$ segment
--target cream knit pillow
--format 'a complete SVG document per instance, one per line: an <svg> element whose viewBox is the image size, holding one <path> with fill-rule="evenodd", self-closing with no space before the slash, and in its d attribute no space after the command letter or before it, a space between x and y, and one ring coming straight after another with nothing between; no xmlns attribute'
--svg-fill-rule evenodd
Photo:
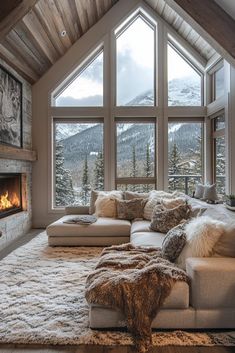
<svg viewBox="0 0 235 353"><path fill-rule="evenodd" d="M117 214L116 205L116 199L120 199L123 198L119 195L111 195L113 196L105 195L99 195L95 203L95 215L98 217L105 217L116 218Z"/></svg>

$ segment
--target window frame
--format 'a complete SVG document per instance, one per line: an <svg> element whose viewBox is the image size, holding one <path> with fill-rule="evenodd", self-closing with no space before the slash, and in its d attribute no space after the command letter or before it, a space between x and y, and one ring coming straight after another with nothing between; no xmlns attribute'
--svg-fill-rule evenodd
<svg viewBox="0 0 235 353"><path fill-rule="evenodd" d="M117 185L123 184L130 185L134 185L141 184L143 185L150 184L154 185L155 189L157 188L157 161L158 157L157 152L157 119L154 117L144 118L140 117L142 118L135 117L137 118L129 117L118 117L116 118L115 119L115 151L115 189L117 189ZM154 124L154 137L155 141L154 146L154 176L152 177L118 177L117 174L117 124L119 123L123 123L150 124L148 123Z"/></svg>
<svg viewBox="0 0 235 353"><path fill-rule="evenodd" d="M216 140L219 138L223 138L223 136L226 140L226 133L225 128L220 129L216 130L216 118L221 117L219 116L223 115L225 119L225 110L223 109L218 112L210 116L211 122L211 152L212 150L211 157L211 162L212 176L212 180L213 184L216 183L217 178L216 177ZM226 176L224 176L225 178L225 189L226 187ZM226 163L226 158L225 160L225 165Z"/></svg>
<svg viewBox="0 0 235 353"><path fill-rule="evenodd" d="M223 95L219 97L216 98L215 95L216 88L215 87L216 82L215 77L216 73L223 67L224 67L224 61L225 60L221 59L208 71L209 77L210 94L209 95L209 104L215 102L222 97L223 97Z"/></svg>
<svg viewBox="0 0 235 353"><path fill-rule="evenodd" d="M102 105L98 106L75 106L77 108L90 108L88 107L95 108L93 107L103 108L104 106L104 92L105 92L104 88L105 82L104 84L105 70L104 66L105 62L104 58L105 56L104 48L104 44L102 42L102 45L100 45L87 56L76 68L65 80L63 80L61 84L57 86L57 87L51 94L51 106L57 108L74 108L74 106L60 106L56 106L55 102L56 100L64 91L68 87L88 68L90 64L92 64L101 53L103 53L103 88Z"/></svg>
<svg viewBox="0 0 235 353"><path fill-rule="evenodd" d="M104 118L100 117L74 117L70 118L66 117L52 117L52 196L51 194L52 208L54 210L61 210L65 209L65 206L56 206L56 184L55 180L56 176L56 161L55 132L55 125L56 123L65 124L85 124L92 123L103 124L103 150L104 172L105 170L105 150L104 123ZM105 188L105 171L104 173L104 190ZM80 205L78 206L82 206L84 205Z"/></svg>
<svg viewBox="0 0 235 353"><path fill-rule="evenodd" d="M201 136L202 140L201 151L202 161L201 159L202 171L201 175L202 183L204 183L205 179L205 132L205 118L203 117L181 117L183 118L168 117L168 123L167 127L169 132L169 124L173 123L177 124L178 123L190 123L194 124L196 123L201 124ZM168 172L167 176L168 180L168 189L169 187L169 177L171 176L169 173L169 159L168 161L168 166L167 168ZM169 134L167 133L168 138L167 142L168 148L168 153L169 151ZM169 152L168 154L168 159L169 157Z"/></svg>
<svg viewBox="0 0 235 353"><path fill-rule="evenodd" d="M117 39L140 17L149 27L153 29L154 33L154 56L153 60L154 64L153 73L153 78L154 100L154 104L151 106L129 106L135 108L152 108L158 106L158 64L157 60L158 54L157 36L158 28L158 23L146 13L143 9L140 9L130 17L114 30L113 34L114 44L114 57L115 55L114 64L115 68L114 69L114 107L119 108L125 108L128 106L122 105L117 105L117 90L118 92L117 85Z"/></svg>
<svg viewBox="0 0 235 353"><path fill-rule="evenodd" d="M197 106L193 106L194 107L203 107L205 102L204 95L204 77L205 73L204 73L200 70L198 66L195 65L189 57L190 56L186 51L185 49L184 52L178 43L171 37L173 36L168 35L167 44L167 50L169 44L173 50L193 69L200 77L201 87L201 104ZM173 106L169 105L168 86L168 58L167 60L167 104L168 108L185 107L189 107L187 108L193 107L191 106ZM167 51L167 58L168 56L168 49Z"/></svg>

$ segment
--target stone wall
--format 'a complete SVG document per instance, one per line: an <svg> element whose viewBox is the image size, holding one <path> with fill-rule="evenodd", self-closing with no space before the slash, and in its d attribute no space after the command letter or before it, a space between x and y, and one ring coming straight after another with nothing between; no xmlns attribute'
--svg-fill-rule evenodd
<svg viewBox="0 0 235 353"><path fill-rule="evenodd" d="M0 230L3 234L0 238L0 249L4 248L16 239L21 236L31 228L32 212L32 163L27 161L12 160L0 158L0 173L10 172L11 173L24 173L26 182L26 199L27 209L21 212L0 219ZM23 127L23 148L28 149L32 149L32 92L31 85L26 81L4 62L0 58L0 65L4 67L22 83L23 105L22 109Z"/></svg>

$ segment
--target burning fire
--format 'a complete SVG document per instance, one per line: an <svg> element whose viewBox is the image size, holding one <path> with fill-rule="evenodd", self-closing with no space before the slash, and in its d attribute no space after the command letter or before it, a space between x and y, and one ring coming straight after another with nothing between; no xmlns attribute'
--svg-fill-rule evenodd
<svg viewBox="0 0 235 353"><path fill-rule="evenodd" d="M14 207L19 207L20 205L20 201L16 194L17 193L13 193L13 194L10 200L9 197L8 191L6 191L5 194L0 196L0 210L3 210L8 209Z"/></svg>

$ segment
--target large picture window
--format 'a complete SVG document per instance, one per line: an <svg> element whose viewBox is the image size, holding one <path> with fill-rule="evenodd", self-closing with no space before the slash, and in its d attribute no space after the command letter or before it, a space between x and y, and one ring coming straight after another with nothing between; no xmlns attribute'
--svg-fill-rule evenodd
<svg viewBox="0 0 235 353"><path fill-rule="evenodd" d="M156 182L155 170L156 150L156 129L154 119L146 119L146 122L131 122L116 121L116 184L119 189L129 189L133 191L147 191L155 188Z"/></svg>
<svg viewBox="0 0 235 353"><path fill-rule="evenodd" d="M193 191L195 188L195 183L202 181L203 173L203 124L199 122L170 122L168 125L168 168L169 188L171 191L175 190L179 190L187 194L192 195Z"/></svg>
<svg viewBox="0 0 235 353"><path fill-rule="evenodd" d="M116 102L117 106L153 106L155 102L154 85L155 45L155 28L141 16L139 16L117 35L116 44L116 59L117 63L116 67L117 93Z"/></svg>
<svg viewBox="0 0 235 353"><path fill-rule="evenodd" d="M69 122L55 119L54 122L54 175L54 207L63 207L70 204L86 205L89 204L91 189L103 190L104 186L104 169L103 146L103 123L91 121L81 122L74 120Z"/></svg>

